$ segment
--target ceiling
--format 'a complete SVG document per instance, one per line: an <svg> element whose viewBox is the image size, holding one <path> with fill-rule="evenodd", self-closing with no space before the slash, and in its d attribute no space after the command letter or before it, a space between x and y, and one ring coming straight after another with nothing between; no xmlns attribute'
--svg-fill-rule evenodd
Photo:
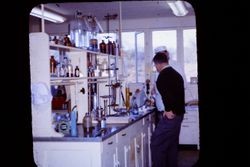
<svg viewBox="0 0 250 167"><path fill-rule="evenodd" d="M113 15L117 14L119 16L120 14L119 7L121 3L121 13L122 19L150 18L161 17L169 17L174 16L171 10L165 1L114 1L112 2L80 2L54 3L50 3L44 4L45 8L54 12L62 15L66 17L68 21L69 20L72 20L75 16L76 10L80 11L84 15L89 15L96 16L97 20L102 21L100 20L105 20L105 16L109 15ZM194 12L192 7L189 3L185 2L186 7L189 11L188 16L190 15L194 15Z"/></svg>

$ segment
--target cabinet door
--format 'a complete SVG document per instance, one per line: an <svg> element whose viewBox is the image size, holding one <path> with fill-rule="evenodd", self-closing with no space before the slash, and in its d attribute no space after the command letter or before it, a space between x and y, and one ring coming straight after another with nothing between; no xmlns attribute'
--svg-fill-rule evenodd
<svg viewBox="0 0 250 167"><path fill-rule="evenodd" d="M152 130L151 126L152 127L151 123L148 127L147 132L147 139L148 143L147 141L148 153L147 155L148 159L148 167L151 167L152 165L151 152L150 145L151 141L150 143L151 140Z"/></svg>
<svg viewBox="0 0 250 167"><path fill-rule="evenodd" d="M103 142L102 155L102 167L116 167L118 166L117 155L116 145L115 136L114 136L112 137L111 137L107 139Z"/></svg>
<svg viewBox="0 0 250 167"><path fill-rule="evenodd" d="M184 114L184 118L182 123L181 128L179 139L179 144L192 144L199 145L199 129L198 116L198 112L196 111L188 111Z"/></svg>
<svg viewBox="0 0 250 167"><path fill-rule="evenodd" d="M142 165L143 167L147 167L149 163L150 154L149 151L150 150L149 145L151 134L151 115L148 115L143 118L143 130L141 136L142 140L141 138L142 144Z"/></svg>
<svg viewBox="0 0 250 167"><path fill-rule="evenodd" d="M148 142L147 137L148 139L147 134L147 129L146 127L145 132L144 130L141 134L141 159L142 167L147 167L148 165Z"/></svg>
<svg viewBox="0 0 250 167"><path fill-rule="evenodd" d="M194 123L187 123L183 122L181 126L181 130L179 140L179 144L196 144L198 143L197 138L197 131L196 124Z"/></svg>
<svg viewBox="0 0 250 167"><path fill-rule="evenodd" d="M117 141L118 155L118 161L121 167L129 167L129 162L130 148L130 144L129 146L130 141L129 128L130 127L126 128L118 133L117 135L118 143Z"/></svg>
<svg viewBox="0 0 250 167"><path fill-rule="evenodd" d="M143 154L143 142L142 140L143 132L139 133L138 133L136 137L134 137L134 147L132 148L135 148L131 151L134 151L135 157L135 167L140 167L142 166Z"/></svg>
<svg viewBox="0 0 250 167"><path fill-rule="evenodd" d="M101 166L100 148L100 144L96 142L34 142L34 158L37 166L42 167L94 167Z"/></svg>

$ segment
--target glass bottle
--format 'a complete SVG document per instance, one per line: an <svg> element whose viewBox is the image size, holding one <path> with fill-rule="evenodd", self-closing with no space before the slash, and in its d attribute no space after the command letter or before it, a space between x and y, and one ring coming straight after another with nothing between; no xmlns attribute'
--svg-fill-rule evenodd
<svg viewBox="0 0 250 167"><path fill-rule="evenodd" d="M51 40L54 41L55 44L58 44L58 40L56 36L53 36L55 37Z"/></svg>
<svg viewBox="0 0 250 167"><path fill-rule="evenodd" d="M67 68L68 64L68 59L69 58L65 57L64 56L63 61L62 67L64 71L62 74L64 74L64 77L67 77L68 73L68 66Z"/></svg>
<svg viewBox="0 0 250 167"><path fill-rule="evenodd" d="M102 129L106 128L106 117L102 117L101 122L101 127Z"/></svg>
<svg viewBox="0 0 250 167"><path fill-rule="evenodd" d="M65 68L64 70L65 66L64 64L59 64L59 77L65 77Z"/></svg>
<svg viewBox="0 0 250 167"><path fill-rule="evenodd" d="M92 32L91 34L91 38L89 44L90 42L90 50L94 51L98 51L98 46L97 33L96 32Z"/></svg>
<svg viewBox="0 0 250 167"><path fill-rule="evenodd" d="M126 100L125 103L126 109L129 110L130 106L130 90L127 84L126 83L125 90L125 96Z"/></svg>
<svg viewBox="0 0 250 167"><path fill-rule="evenodd" d="M112 55L116 55L116 44L114 40L112 43Z"/></svg>
<svg viewBox="0 0 250 167"><path fill-rule="evenodd" d="M88 67L88 77L93 77L94 75L94 67L91 62L89 62Z"/></svg>
<svg viewBox="0 0 250 167"><path fill-rule="evenodd" d="M72 45L79 48L82 48L86 46L85 44L86 40L85 42L86 32L86 26L83 20L83 16L81 12L80 11L76 11L75 15L75 19L71 21L70 22L69 26L70 32L70 38L72 42Z"/></svg>
<svg viewBox="0 0 250 167"><path fill-rule="evenodd" d="M80 70L78 66L76 66L75 69L75 77L79 77L80 73Z"/></svg>
<svg viewBox="0 0 250 167"><path fill-rule="evenodd" d="M68 60L67 69L67 77L73 77L74 76L73 73L73 67L71 63L71 60Z"/></svg>
<svg viewBox="0 0 250 167"><path fill-rule="evenodd" d="M106 53L106 45L103 39L102 41L99 45L100 52L102 53Z"/></svg>
<svg viewBox="0 0 250 167"><path fill-rule="evenodd" d="M109 40L107 46L107 54L112 54L112 50L113 46L112 42Z"/></svg>
<svg viewBox="0 0 250 167"><path fill-rule="evenodd" d="M55 58L54 60L54 56L51 56L50 59L50 73L51 77L57 76L56 75L56 66L57 64Z"/></svg>
<svg viewBox="0 0 250 167"><path fill-rule="evenodd" d="M83 122L82 120L83 124L83 128L87 130L87 132L89 132L91 127L92 127L92 118L90 114L90 113L87 112L83 118Z"/></svg>
<svg viewBox="0 0 250 167"><path fill-rule="evenodd" d="M63 39L65 47L66 46L72 46L70 39L66 34Z"/></svg>
<svg viewBox="0 0 250 167"><path fill-rule="evenodd" d="M104 58L101 64L101 76L108 76L108 72L107 71L108 67L108 63L106 59L107 58Z"/></svg>

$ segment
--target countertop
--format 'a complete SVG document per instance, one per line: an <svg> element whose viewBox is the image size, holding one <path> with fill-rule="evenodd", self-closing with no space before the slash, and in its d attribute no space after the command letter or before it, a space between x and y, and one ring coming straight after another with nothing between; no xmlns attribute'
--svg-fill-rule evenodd
<svg viewBox="0 0 250 167"><path fill-rule="evenodd" d="M71 136L69 132L69 134L66 134L62 137L33 137L33 142L51 141L60 142L60 141L65 142L65 141L70 142L77 142L75 141L82 142L101 142L112 136L131 125L138 121L149 114L153 112L153 110L152 109L148 109L148 110L139 115L135 117L134 117L133 121L132 121L128 123L107 123L106 128L102 129L100 126L100 124L93 124L92 128L87 131L87 129L82 127L84 126L82 124L78 124L77 127L77 136Z"/></svg>

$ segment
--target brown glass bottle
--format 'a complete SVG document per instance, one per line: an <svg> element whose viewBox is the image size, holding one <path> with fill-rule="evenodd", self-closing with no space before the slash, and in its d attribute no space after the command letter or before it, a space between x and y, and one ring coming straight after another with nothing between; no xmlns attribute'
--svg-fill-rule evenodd
<svg viewBox="0 0 250 167"><path fill-rule="evenodd" d="M55 58L54 60L54 56L51 56L50 59L50 74L51 76L55 76L56 74L56 66L57 64Z"/></svg>
<svg viewBox="0 0 250 167"><path fill-rule="evenodd" d="M112 54L112 50L113 46L112 42L109 40L107 46L107 54Z"/></svg>
<svg viewBox="0 0 250 167"><path fill-rule="evenodd" d="M103 39L102 41L99 45L100 51L102 53L106 53L106 45Z"/></svg>
<svg viewBox="0 0 250 167"><path fill-rule="evenodd" d="M112 55L116 55L116 45L115 41L113 41L112 46Z"/></svg>
<svg viewBox="0 0 250 167"><path fill-rule="evenodd" d="M71 42L68 36L66 35L65 34L64 41L64 45L67 46L72 46Z"/></svg>

